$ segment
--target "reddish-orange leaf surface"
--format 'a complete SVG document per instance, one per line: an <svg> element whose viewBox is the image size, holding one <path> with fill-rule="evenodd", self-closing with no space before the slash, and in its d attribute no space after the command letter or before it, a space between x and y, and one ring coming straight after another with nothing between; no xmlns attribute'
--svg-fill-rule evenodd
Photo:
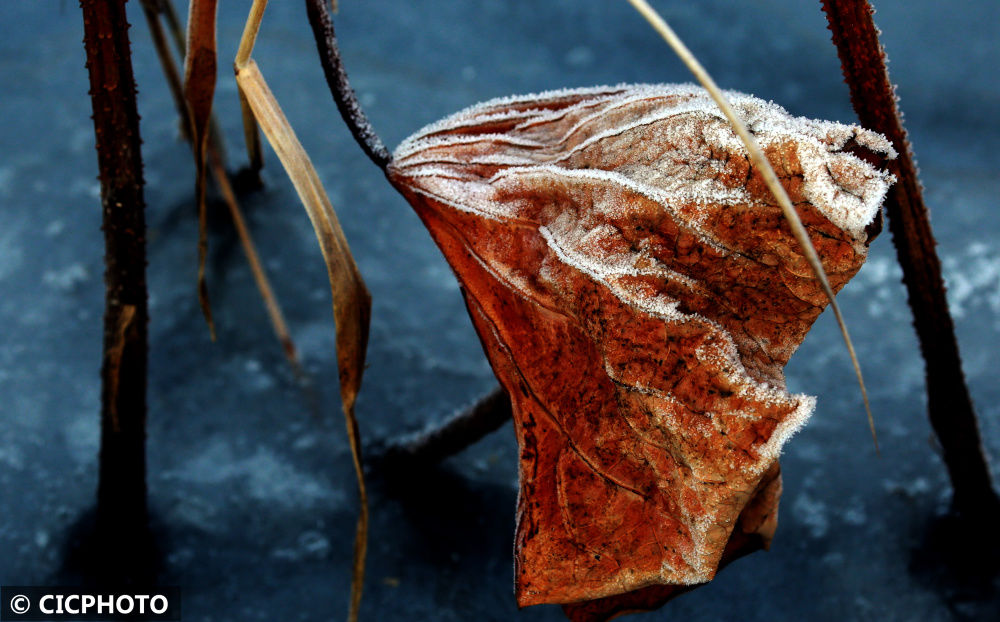
<svg viewBox="0 0 1000 622"><path fill-rule="evenodd" d="M511 395L520 450L520 490L516 539L516 591L519 604L572 603L612 597L657 585L691 585L711 580L739 522L730 553L744 548L744 536L766 543L774 529L780 484L776 463L782 444L808 418L815 400L786 392L783 367L827 302L772 196L749 165L742 146L713 102L695 87L659 85L586 89L487 102L427 127L398 147L388 175L417 211L459 277L475 325L497 376ZM854 152L892 153L884 138L852 126L794 118L773 104L731 92L730 97L764 149L800 213L835 290L841 288L863 264L871 227L891 178L855 156ZM621 611L642 605L617 602L610 609Z"/></svg>
<svg viewBox="0 0 1000 622"><path fill-rule="evenodd" d="M753 552L768 548L777 526L778 505L782 488L779 464L777 460L764 476L757 490L742 511L723 552L719 565L720 569L729 563ZM629 592L601 598L563 605L564 613L571 622L602 622L624 614L658 609L671 599L695 588L699 585L657 584Z"/></svg>

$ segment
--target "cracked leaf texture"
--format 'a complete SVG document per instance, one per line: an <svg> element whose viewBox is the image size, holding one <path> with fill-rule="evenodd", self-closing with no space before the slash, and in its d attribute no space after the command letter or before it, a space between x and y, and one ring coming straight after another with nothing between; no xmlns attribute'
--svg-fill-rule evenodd
<svg viewBox="0 0 1000 622"><path fill-rule="evenodd" d="M518 604L571 603L613 596L656 585L691 585L711 580L746 505L776 473L780 447L811 413L815 399L786 391L783 367L827 302L771 194L749 163L744 148L707 94L692 85L638 85L559 91L482 103L427 127L399 145L388 176L414 207L458 276L472 319L494 370L511 397L520 451L520 487L517 513L515 578ZM857 127L792 117L776 105L739 93L727 94L760 143L800 214L836 291L860 269L890 177L858 155L893 156L891 147L883 137ZM767 540L776 519L777 492L765 509Z"/></svg>

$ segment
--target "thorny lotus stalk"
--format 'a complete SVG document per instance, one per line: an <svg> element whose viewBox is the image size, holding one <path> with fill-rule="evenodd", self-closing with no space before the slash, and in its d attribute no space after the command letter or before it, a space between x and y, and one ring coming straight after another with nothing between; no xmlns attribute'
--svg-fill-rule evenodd
<svg viewBox="0 0 1000 622"><path fill-rule="evenodd" d="M104 350L102 372L101 442L97 513L99 542L108 547L106 564L119 580L135 579L135 565L140 564L147 530L145 442L147 346L147 308L144 201L139 127L125 7L123 0L82 0L86 49L100 177L105 243L105 281Z"/></svg>
<svg viewBox="0 0 1000 622"><path fill-rule="evenodd" d="M888 137L900 156L888 166L898 179L886 199L889 226L903 275L926 368L929 418L940 442L954 492L955 507L961 513L974 518L993 520L1000 514L1000 502L992 486L989 469L980 438L974 409L965 380L953 323L948 307L936 246L909 142L898 111L895 91L889 79L884 53L872 18L873 10L867 0L822 0L851 95L851 101L861 124Z"/></svg>
<svg viewBox="0 0 1000 622"><path fill-rule="evenodd" d="M395 441L386 447L382 460L389 469L404 473L411 468L432 465L460 451L498 429L511 419L511 401L506 391L501 387L497 387L470 406L420 432Z"/></svg>
<svg viewBox="0 0 1000 622"><path fill-rule="evenodd" d="M306 0L307 11L325 76L332 95L343 118L356 141L368 157L384 172L391 157L365 115L348 80L341 58L334 30L332 18L326 4L326 0Z"/></svg>

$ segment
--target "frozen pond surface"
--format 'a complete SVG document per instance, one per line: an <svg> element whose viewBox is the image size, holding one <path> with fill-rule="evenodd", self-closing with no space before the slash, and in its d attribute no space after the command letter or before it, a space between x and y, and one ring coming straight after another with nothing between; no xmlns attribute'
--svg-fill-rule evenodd
<svg viewBox="0 0 1000 622"><path fill-rule="evenodd" d="M209 278L220 339L210 343L195 297L195 227L192 168L137 2L131 9L147 185L150 299L149 500L165 538L165 583L183 586L185 620L328 620L345 612L356 504L349 456L339 412L327 279L311 227L273 153L267 153L266 190L245 201L252 228L309 372L317 381L321 413L314 415L284 362L235 239L220 222L213 237ZM72 2L3 2L0 20L12 26L1 39L0 213L0 584L46 584L60 567L65 532L94 499L98 439L100 328L103 300L100 213L79 8ZM1000 618L996 582L954 582L921 549L927 524L947 508L948 486L925 415L922 368L888 232L873 244L870 261L840 297L866 372L882 440L882 458L874 455L849 362L831 317L824 316L786 369L791 389L819 396L818 412L785 451L781 519L773 549L736 562L707 585L638 620L983 620ZM343 128L326 88L301 2L273 2L254 55L319 170L375 300L368 368L358 408L363 436L369 444L421 427L485 393L494 383L450 271L412 211L362 155ZM347 67L373 123L390 149L425 124L475 102L501 95L608 83L689 81L678 61L624 2L344 2L337 23ZM999 4L986 0L949 6L925 0L885 4L878 16L934 218L969 381L989 453L1000 461L1000 387L996 352L1000 337L1000 84L997 80ZM516 444L509 426L446 463L422 484L398 491L373 472L371 541L363 620L560 620L560 609L546 606L517 611L513 599L511 546L516 492ZM850 122L854 118L819 3L710 1L657 3L722 85L774 100L794 114ZM240 158L241 132L234 81L223 71L215 103L235 162ZM229 66L244 19L242 3L227 2L220 13L220 67Z"/></svg>

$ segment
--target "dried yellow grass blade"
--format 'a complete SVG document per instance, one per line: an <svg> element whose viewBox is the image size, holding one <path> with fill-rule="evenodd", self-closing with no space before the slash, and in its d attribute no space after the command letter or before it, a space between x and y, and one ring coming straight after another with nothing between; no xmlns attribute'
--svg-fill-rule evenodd
<svg viewBox="0 0 1000 622"><path fill-rule="evenodd" d="M352 594L349 618L352 622L357 620L362 591L367 543L368 515L367 494L362 470L360 438L354 408L363 373L371 308L370 296L354 261L334 210L307 155L253 60L237 65L237 81L261 129L288 173L301 199L314 228L326 263L331 286L337 335L337 349L341 394L360 498L360 513L356 532Z"/></svg>
<svg viewBox="0 0 1000 622"><path fill-rule="evenodd" d="M179 73L167 40L167 35L160 20L160 5L154 0L140 0L154 46L161 64L161 68L172 95L181 120L181 131L184 139L190 141L191 124L188 118L188 107L185 97L182 79Z"/></svg>
<svg viewBox="0 0 1000 622"><path fill-rule="evenodd" d="M261 263L253 240L226 172L223 144L216 119L213 114L209 121L209 141L207 147L207 159L214 178L231 216L254 279L260 292L275 333L296 376L303 379L305 373L299 362L295 345L288 330L282 311ZM172 10L169 0L142 0L142 5L166 81L175 100L187 141L191 139L189 132L191 126L189 110L185 99L182 81L168 44L159 11L164 7L164 14L169 15ZM184 49L184 35L180 35L180 50Z"/></svg>
<svg viewBox="0 0 1000 622"><path fill-rule="evenodd" d="M248 156L250 170L258 175L263 167L263 157L259 131L251 110L244 94L241 89L238 89L241 112L243 123L244 135L244 139Z"/></svg>
<svg viewBox="0 0 1000 622"><path fill-rule="evenodd" d="M254 0L247 19L234 62L237 72L250 61L250 57L252 53L262 20L264 12L267 6L267 0Z"/></svg>
<svg viewBox="0 0 1000 622"><path fill-rule="evenodd" d="M707 91L728 119L747 149L753 163L774 195L790 225L792 231L830 303L849 353L860 387L873 440L878 452L878 442L868 396L859 362L845 322L821 262L795 209L769 162L741 119L737 115L722 92L708 73L664 19L644 0L627 0L665 40Z"/></svg>
<svg viewBox="0 0 1000 622"><path fill-rule="evenodd" d="M228 209L255 282L259 290L274 331L281 345L285 355L297 377L302 378L306 375L299 361L296 348L287 326L283 313L264 270L251 235L228 177L221 156L217 151L210 149L208 154L211 168L219 190Z"/></svg>
<svg viewBox="0 0 1000 622"><path fill-rule="evenodd" d="M173 4L173 0L159 0L158 4L165 17L175 45L179 54L184 55L186 48L186 42L182 27L176 10Z"/></svg>
<svg viewBox="0 0 1000 622"><path fill-rule="evenodd" d="M234 63L237 72L249 61L267 4L267 0L255 0L250 9L250 13L246 22ZM263 158L257 124L242 89L238 89L240 100L245 142L251 169L255 172L259 172L263 165Z"/></svg>

